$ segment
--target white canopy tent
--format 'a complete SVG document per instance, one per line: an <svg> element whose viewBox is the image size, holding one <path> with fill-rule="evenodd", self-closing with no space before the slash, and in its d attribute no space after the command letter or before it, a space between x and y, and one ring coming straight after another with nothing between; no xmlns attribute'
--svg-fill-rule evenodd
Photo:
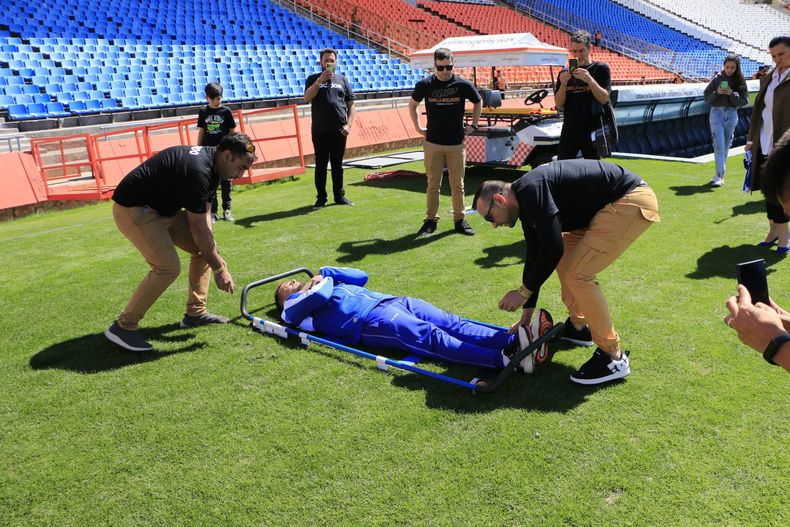
<svg viewBox="0 0 790 527"><path fill-rule="evenodd" d="M495 35L480 35L448 38L429 49L416 51L410 55L412 67L426 69L433 68L433 54L436 49L442 47L450 49L453 53L455 67L490 67L513 66L564 66L568 58L568 50L563 48L543 43L530 33L514 33Z"/></svg>

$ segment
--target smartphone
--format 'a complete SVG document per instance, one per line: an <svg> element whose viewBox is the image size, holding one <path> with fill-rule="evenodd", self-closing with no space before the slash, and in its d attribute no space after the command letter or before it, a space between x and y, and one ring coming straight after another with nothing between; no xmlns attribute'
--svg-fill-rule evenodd
<svg viewBox="0 0 790 527"><path fill-rule="evenodd" d="M330 71L332 73L336 72L335 71L336 63L327 63L326 68L326 70Z"/></svg>
<svg viewBox="0 0 790 527"><path fill-rule="evenodd" d="M739 284L744 285L751 295L753 304L761 302L769 306L769 298L765 260L759 259L751 261L737 264L737 279Z"/></svg>
<svg viewBox="0 0 790 527"><path fill-rule="evenodd" d="M722 82L721 80L719 87L720 89L725 90L729 89L729 86L728 81L724 80Z"/></svg>
<svg viewBox="0 0 790 527"><path fill-rule="evenodd" d="M570 58L569 61L569 69L570 73L573 73L575 69L579 68L579 62L577 58Z"/></svg>

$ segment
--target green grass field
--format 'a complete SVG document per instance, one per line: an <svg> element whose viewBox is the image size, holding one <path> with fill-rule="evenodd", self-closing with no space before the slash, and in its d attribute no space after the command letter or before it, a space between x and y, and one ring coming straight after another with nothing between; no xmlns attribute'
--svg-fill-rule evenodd
<svg viewBox="0 0 790 527"><path fill-rule="evenodd" d="M253 331L239 315L239 292L229 296L212 287L208 303L213 311L235 317L232 325L180 330L187 278L182 275L144 318L142 334L158 351L137 355L120 351L101 336L148 268L114 225L109 202L0 224L0 492L0 526L302 526L561 526L777 526L790 524L790 376L745 347L722 322L725 298L735 290L735 262L766 257L773 298L789 305L790 271L774 252L752 246L765 234L766 224L759 197L740 193L741 158L731 158L727 184L714 192L705 186L713 167L644 161L621 162L647 179L659 196L662 219L600 277L625 348L630 350L632 374L626 381L595 389L572 385L567 376L588 358L591 350L561 346L550 364L532 376L514 375L498 393L474 396L460 388L409 373L377 371L373 362L314 344L307 348ZM475 214L469 221L478 231L474 238L452 234L449 191L443 191L440 228L432 238L414 240L424 212L424 179L363 183L364 170L347 171L347 194L358 206L310 211L314 193L311 173L298 179L234 192L235 224L218 222L214 232L238 286L299 266L346 265L367 270L371 289L421 298L468 317L508 326L516 318L496 308L501 294L519 284L524 247L520 229L493 229ZM542 290L540 304L564 321L556 276ZM251 293L251 307L270 314L273 288ZM476 372L471 368L436 364L429 367L469 380ZM471 169L466 178L468 200L489 172ZM421 171L420 163L403 167Z"/></svg>

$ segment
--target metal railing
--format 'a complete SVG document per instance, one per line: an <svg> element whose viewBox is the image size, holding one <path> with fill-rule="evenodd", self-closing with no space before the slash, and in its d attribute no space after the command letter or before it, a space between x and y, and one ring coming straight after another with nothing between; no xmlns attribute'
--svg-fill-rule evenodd
<svg viewBox="0 0 790 527"><path fill-rule="evenodd" d="M593 35L598 29L603 32L602 44L610 50L642 62L682 76L688 80L697 81L707 80L688 75L688 69L683 67L684 60L681 53L642 40L610 27L602 27L593 23L589 20L574 13L560 8L543 0L534 0L528 4L524 2L512 5L517 11L567 32L579 30L589 31Z"/></svg>
<svg viewBox="0 0 790 527"><path fill-rule="evenodd" d="M363 42L369 47L374 47L386 52L391 55L408 61L411 53L418 49L427 48L436 44L437 39L429 34L420 32L411 27L389 20L384 20L380 14L355 5L356 12L360 14L360 20L353 20L332 12L308 0L273 0L277 4L298 13L313 21L329 27L339 33ZM409 43L405 43L390 36L396 34L406 36ZM362 27L371 25L370 20L378 21L374 27Z"/></svg>

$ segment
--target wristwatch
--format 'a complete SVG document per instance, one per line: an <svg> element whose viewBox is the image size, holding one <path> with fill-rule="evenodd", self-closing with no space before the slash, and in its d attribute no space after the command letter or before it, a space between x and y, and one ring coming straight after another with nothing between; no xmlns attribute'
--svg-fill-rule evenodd
<svg viewBox="0 0 790 527"><path fill-rule="evenodd" d="M470 125L474 130L478 130L479 129L479 125L474 124L470 124Z"/></svg>
<svg viewBox="0 0 790 527"><path fill-rule="evenodd" d="M766 361L773 365L777 365L773 360L774 357L779 350L786 342L790 341L790 334L784 334L778 336L771 340L766 348L763 353L763 356Z"/></svg>

